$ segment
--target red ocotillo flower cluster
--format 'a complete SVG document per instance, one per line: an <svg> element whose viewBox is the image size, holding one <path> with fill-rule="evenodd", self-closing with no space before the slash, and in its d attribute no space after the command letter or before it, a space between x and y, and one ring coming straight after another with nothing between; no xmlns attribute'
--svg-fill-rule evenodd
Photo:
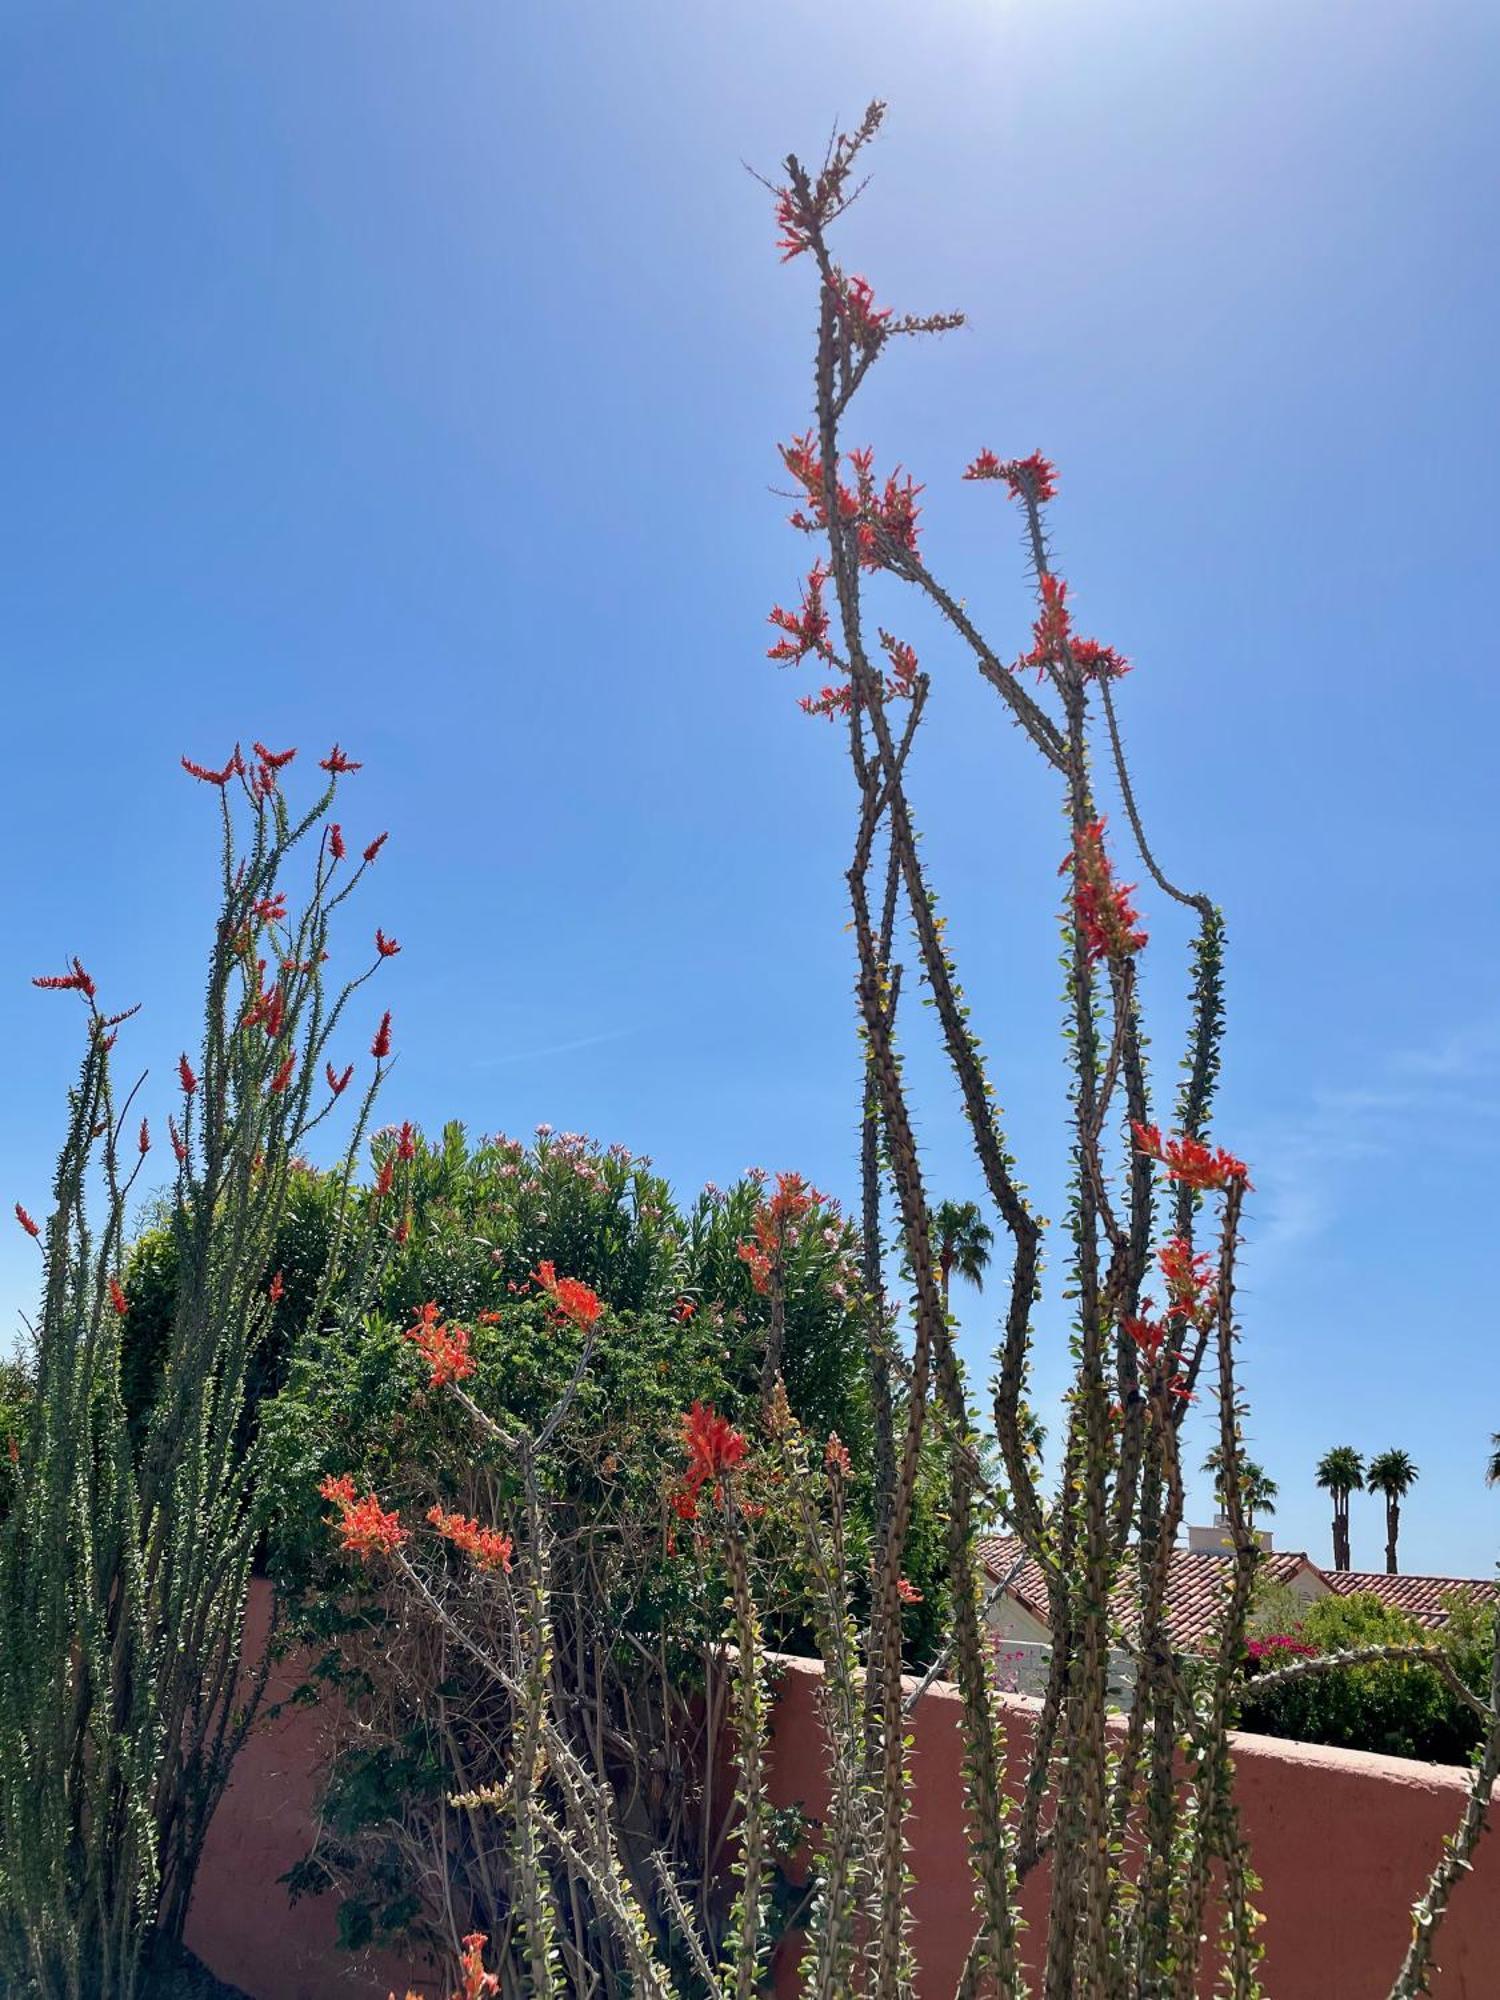
<svg viewBox="0 0 1500 2000"><path fill-rule="evenodd" d="M697 1517L699 1499L705 1487L709 1487L716 1503L722 1499L723 1475L744 1460L748 1451L747 1439L709 1405L696 1401L681 1420L680 1435L689 1457L681 1487L671 1496L671 1503L679 1516L687 1521Z"/></svg>
<svg viewBox="0 0 1500 2000"><path fill-rule="evenodd" d="M877 307L873 288L865 278L857 275L843 279L834 294L835 309L856 343L866 347L876 345L888 332L892 316L892 307Z"/></svg>
<svg viewBox="0 0 1500 2000"><path fill-rule="evenodd" d="M774 1266L797 1241L798 1225L811 1209L825 1198L798 1173L784 1172L777 1175L776 1190L770 1200L759 1205L753 1220L753 1236L738 1244L737 1255L748 1266L755 1289L762 1294L769 1293Z"/></svg>
<svg viewBox="0 0 1500 2000"><path fill-rule="evenodd" d="M965 480L997 480L1005 483L1012 497L1024 503L1042 504L1054 499L1057 489L1056 467L1037 450L1026 458L1003 461L989 448L978 454L962 475Z"/></svg>
<svg viewBox="0 0 1500 2000"><path fill-rule="evenodd" d="M1129 901L1135 885L1116 883L1104 844L1105 819L1100 818L1074 831L1073 850L1060 865L1059 873L1072 872L1075 916L1090 962L1127 959L1148 943L1147 934L1139 926L1139 913Z"/></svg>
<svg viewBox="0 0 1500 2000"><path fill-rule="evenodd" d="M569 1322L585 1332L597 1321L604 1309L603 1302L593 1290L581 1281L569 1277L558 1278L551 1260L542 1260L533 1276L538 1287L551 1299L558 1323Z"/></svg>
<svg viewBox="0 0 1500 2000"><path fill-rule="evenodd" d="M448 1513L435 1504L425 1516L437 1533L467 1555L481 1568L510 1572L513 1549L512 1539L497 1530L485 1528L476 1520L459 1513Z"/></svg>
<svg viewBox="0 0 1500 2000"><path fill-rule="evenodd" d="M1065 672L1070 666L1085 679L1118 679L1130 670L1130 663L1112 647L1074 633L1067 601L1068 585L1065 579L1046 571L1039 577L1039 611L1033 625L1032 646L1012 663L1013 674L1035 669L1039 680L1049 671Z"/></svg>
<svg viewBox="0 0 1500 2000"><path fill-rule="evenodd" d="M72 961L72 968L67 974L36 977L32 981L33 986L44 990L67 991L71 990L80 992L87 1002L92 1003L96 996L95 982L83 967L81 961L75 957Z"/></svg>
<svg viewBox="0 0 1500 2000"><path fill-rule="evenodd" d="M875 476L873 450L866 446L845 454L853 483L834 474L832 481L839 518L854 531L859 562L867 571L881 568L894 550L915 557L917 548L920 485L898 465L881 484ZM827 489L829 482L813 431L807 431L779 448L784 466L800 488L804 502L790 516L791 525L810 534L828 527Z"/></svg>
<svg viewBox="0 0 1500 2000"><path fill-rule="evenodd" d="M431 1369L430 1387L439 1388L471 1376L475 1370L475 1362L470 1349L470 1334L466 1327L446 1322L437 1303L430 1301L418 1309L417 1320L404 1331L404 1337L416 1346Z"/></svg>
<svg viewBox="0 0 1500 2000"><path fill-rule="evenodd" d="M410 1538L408 1532L400 1526L399 1513L383 1511L375 1494L358 1495L351 1475L345 1474L337 1477L329 1476L320 1482L318 1490L322 1497L335 1505L337 1512L331 1523L338 1531L340 1547L346 1552L367 1558L372 1555L392 1553Z"/></svg>
<svg viewBox="0 0 1500 2000"><path fill-rule="evenodd" d="M1137 1151L1163 1165L1171 1179L1201 1191L1225 1191L1235 1183L1249 1189L1247 1165L1222 1148L1211 1148L1190 1136L1164 1137L1159 1126L1134 1123L1132 1127Z"/></svg>
<svg viewBox="0 0 1500 2000"><path fill-rule="evenodd" d="M1218 1292L1212 1277L1211 1260L1207 1252L1194 1252L1186 1238L1173 1236L1158 1251L1158 1264L1166 1286L1167 1310L1161 1318L1154 1317L1154 1300L1142 1298L1140 1315L1125 1317L1121 1327L1151 1368L1164 1358L1177 1363L1183 1360L1181 1351L1168 1345L1169 1337L1181 1338L1188 1330L1204 1332L1213 1322L1218 1310ZM1167 1386L1172 1393L1179 1393L1180 1376Z"/></svg>

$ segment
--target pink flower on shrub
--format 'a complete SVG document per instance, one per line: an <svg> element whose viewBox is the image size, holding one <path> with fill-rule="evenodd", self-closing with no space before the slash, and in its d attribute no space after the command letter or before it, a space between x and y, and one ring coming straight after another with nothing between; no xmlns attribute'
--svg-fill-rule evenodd
<svg viewBox="0 0 1500 2000"><path fill-rule="evenodd" d="M1316 1647L1290 1635L1277 1634L1247 1641L1246 1651L1254 1661L1273 1664L1298 1657L1315 1657L1317 1651Z"/></svg>

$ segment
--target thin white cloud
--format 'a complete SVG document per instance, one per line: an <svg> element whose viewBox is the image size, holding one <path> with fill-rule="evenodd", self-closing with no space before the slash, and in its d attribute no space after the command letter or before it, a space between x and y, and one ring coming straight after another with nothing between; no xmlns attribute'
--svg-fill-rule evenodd
<svg viewBox="0 0 1500 2000"><path fill-rule="evenodd" d="M1431 1048L1406 1051L1394 1058L1392 1068L1408 1074L1463 1080L1500 1075L1500 1020L1492 1020L1453 1033Z"/></svg>
<svg viewBox="0 0 1500 2000"><path fill-rule="evenodd" d="M636 1028L626 1027L553 1043L537 1048L518 1050L480 1059L473 1066L479 1069L486 1069L523 1062L538 1062L560 1055L619 1041L639 1032Z"/></svg>
<svg viewBox="0 0 1500 2000"><path fill-rule="evenodd" d="M1315 1089L1302 1112L1271 1122L1249 1137L1249 1156L1259 1163L1256 1244L1257 1266L1263 1274L1332 1227L1345 1205L1348 1187L1357 1169L1418 1147L1448 1155L1494 1150L1494 1123L1500 1116L1500 1022L1488 1022L1451 1033L1428 1048L1395 1052L1381 1064L1375 1078L1356 1086Z"/></svg>

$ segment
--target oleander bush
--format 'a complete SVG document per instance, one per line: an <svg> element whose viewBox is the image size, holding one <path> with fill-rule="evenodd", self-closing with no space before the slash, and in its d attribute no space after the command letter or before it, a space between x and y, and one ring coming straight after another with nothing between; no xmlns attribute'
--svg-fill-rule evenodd
<svg viewBox="0 0 1500 2000"><path fill-rule="evenodd" d="M308 1688L338 1694L318 1845L292 1877L297 1894L337 1888L342 1936L352 1947L401 1934L420 1950L452 1939L452 1924L501 1933L508 1913L503 1876L469 1816L447 1806L457 1770L482 1776L499 1723L482 1672L449 1648L439 1704L427 1654L378 1569L351 1570L331 1550L319 1485L328 1473L346 1473L415 1520L435 1506L468 1518L494 1518L518 1504L514 1457L473 1437L469 1422L432 1384L410 1332L428 1301L444 1300L444 1320L465 1330L468 1390L506 1431L540 1427L579 1365L582 1335L557 1317L535 1274L567 1265L608 1308L593 1333L587 1364L539 1468L552 1545L553 1697L561 1712L603 1702L642 1762L658 1753L674 1767L634 1836L652 1848L701 1836L695 1768L672 1740L698 1741L708 1651L717 1634L723 1575L671 1507L666 1472L678 1454L681 1413L696 1398L749 1423L757 1407L772 1304L741 1252L764 1200L761 1174L679 1208L665 1181L625 1148L543 1130L530 1146L498 1137L471 1146L455 1124L432 1146L408 1127L393 1138L409 1155L409 1233L384 1266L379 1298L361 1318L299 1342L283 1389L265 1409L268 1462L280 1500L267 1556L289 1623L316 1663ZM850 1459L846 1498L850 1549L869 1548L874 1479L857 1232L821 1197L808 1208L787 1259L780 1304L786 1389L820 1436L838 1435ZM940 1642L944 1586L935 1462L928 1465L909 1542L904 1641L909 1664L924 1666ZM814 1650L809 1581L792 1548L767 1547L759 1570L767 1641L788 1652Z"/></svg>

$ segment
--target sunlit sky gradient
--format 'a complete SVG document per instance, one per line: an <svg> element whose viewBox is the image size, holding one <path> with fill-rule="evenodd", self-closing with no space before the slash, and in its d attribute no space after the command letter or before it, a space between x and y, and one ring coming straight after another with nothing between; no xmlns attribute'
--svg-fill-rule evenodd
<svg viewBox="0 0 1500 2000"><path fill-rule="evenodd" d="M762 1162L852 1192L856 1073L843 886L852 810L840 743L764 660L766 607L791 593L806 548L785 528L774 443L805 424L812 303L806 271L776 264L766 195L749 176L885 95L892 115L840 253L900 309L965 308L967 330L887 357L862 402L862 433L925 480L927 554L1009 654L1026 643L1026 575L1001 499L956 477L977 447L1049 453L1063 472L1052 528L1082 624L1138 662L1122 693L1144 804L1166 865L1222 900L1230 923L1232 1029L1219 1136L1254 1163L1243 1307L1254 1448L1283 1488L1277 1537L1328 1557L1328 1513L1310 1471L1327 1445L1405 1446L1423 1470L1402 1531L1406 1566L1483 1574L1500 1540L1500 1498L1481 1485L1488 1431L1500 1427L1493 1298L1500 1057L1494 792L1497 251L1493 178L1500 14L1487 0L1137 4L551 4L290 0L109 9L15 0L0 13L0 381L5 399L0 611L9 729L0 1191L43 1209L79 1023L28 978L82 951L111 1002L144 1001L132 1038L158 1119L194 1006L211 898L210 801L175 770L179 752L220 759L237 737L352 747L367 760L348 821L393 835L364 911L406 946L385 974L401 1051L389 1112L520 1132L542 1119L646 1150L684 1188ZM1025 1176L1048 1214L1061 1207L1055 798L970 666L895 598L936 685L913 777L929 853ZM934 1188L976 1193L950 1085L914 1051ZM1162 1082L1173 1062L1185 926L1145 895ZM10 1326L33 1284L32 1245L0 1236L0 1299ZM1000 1285L960 1303L976 1372L991 1341ZM1381 1562L1380 1506L1354 1502L1355 1564ZM1062 1380L1056 1313L1043 1317L1045 1386Z"/></svg>

